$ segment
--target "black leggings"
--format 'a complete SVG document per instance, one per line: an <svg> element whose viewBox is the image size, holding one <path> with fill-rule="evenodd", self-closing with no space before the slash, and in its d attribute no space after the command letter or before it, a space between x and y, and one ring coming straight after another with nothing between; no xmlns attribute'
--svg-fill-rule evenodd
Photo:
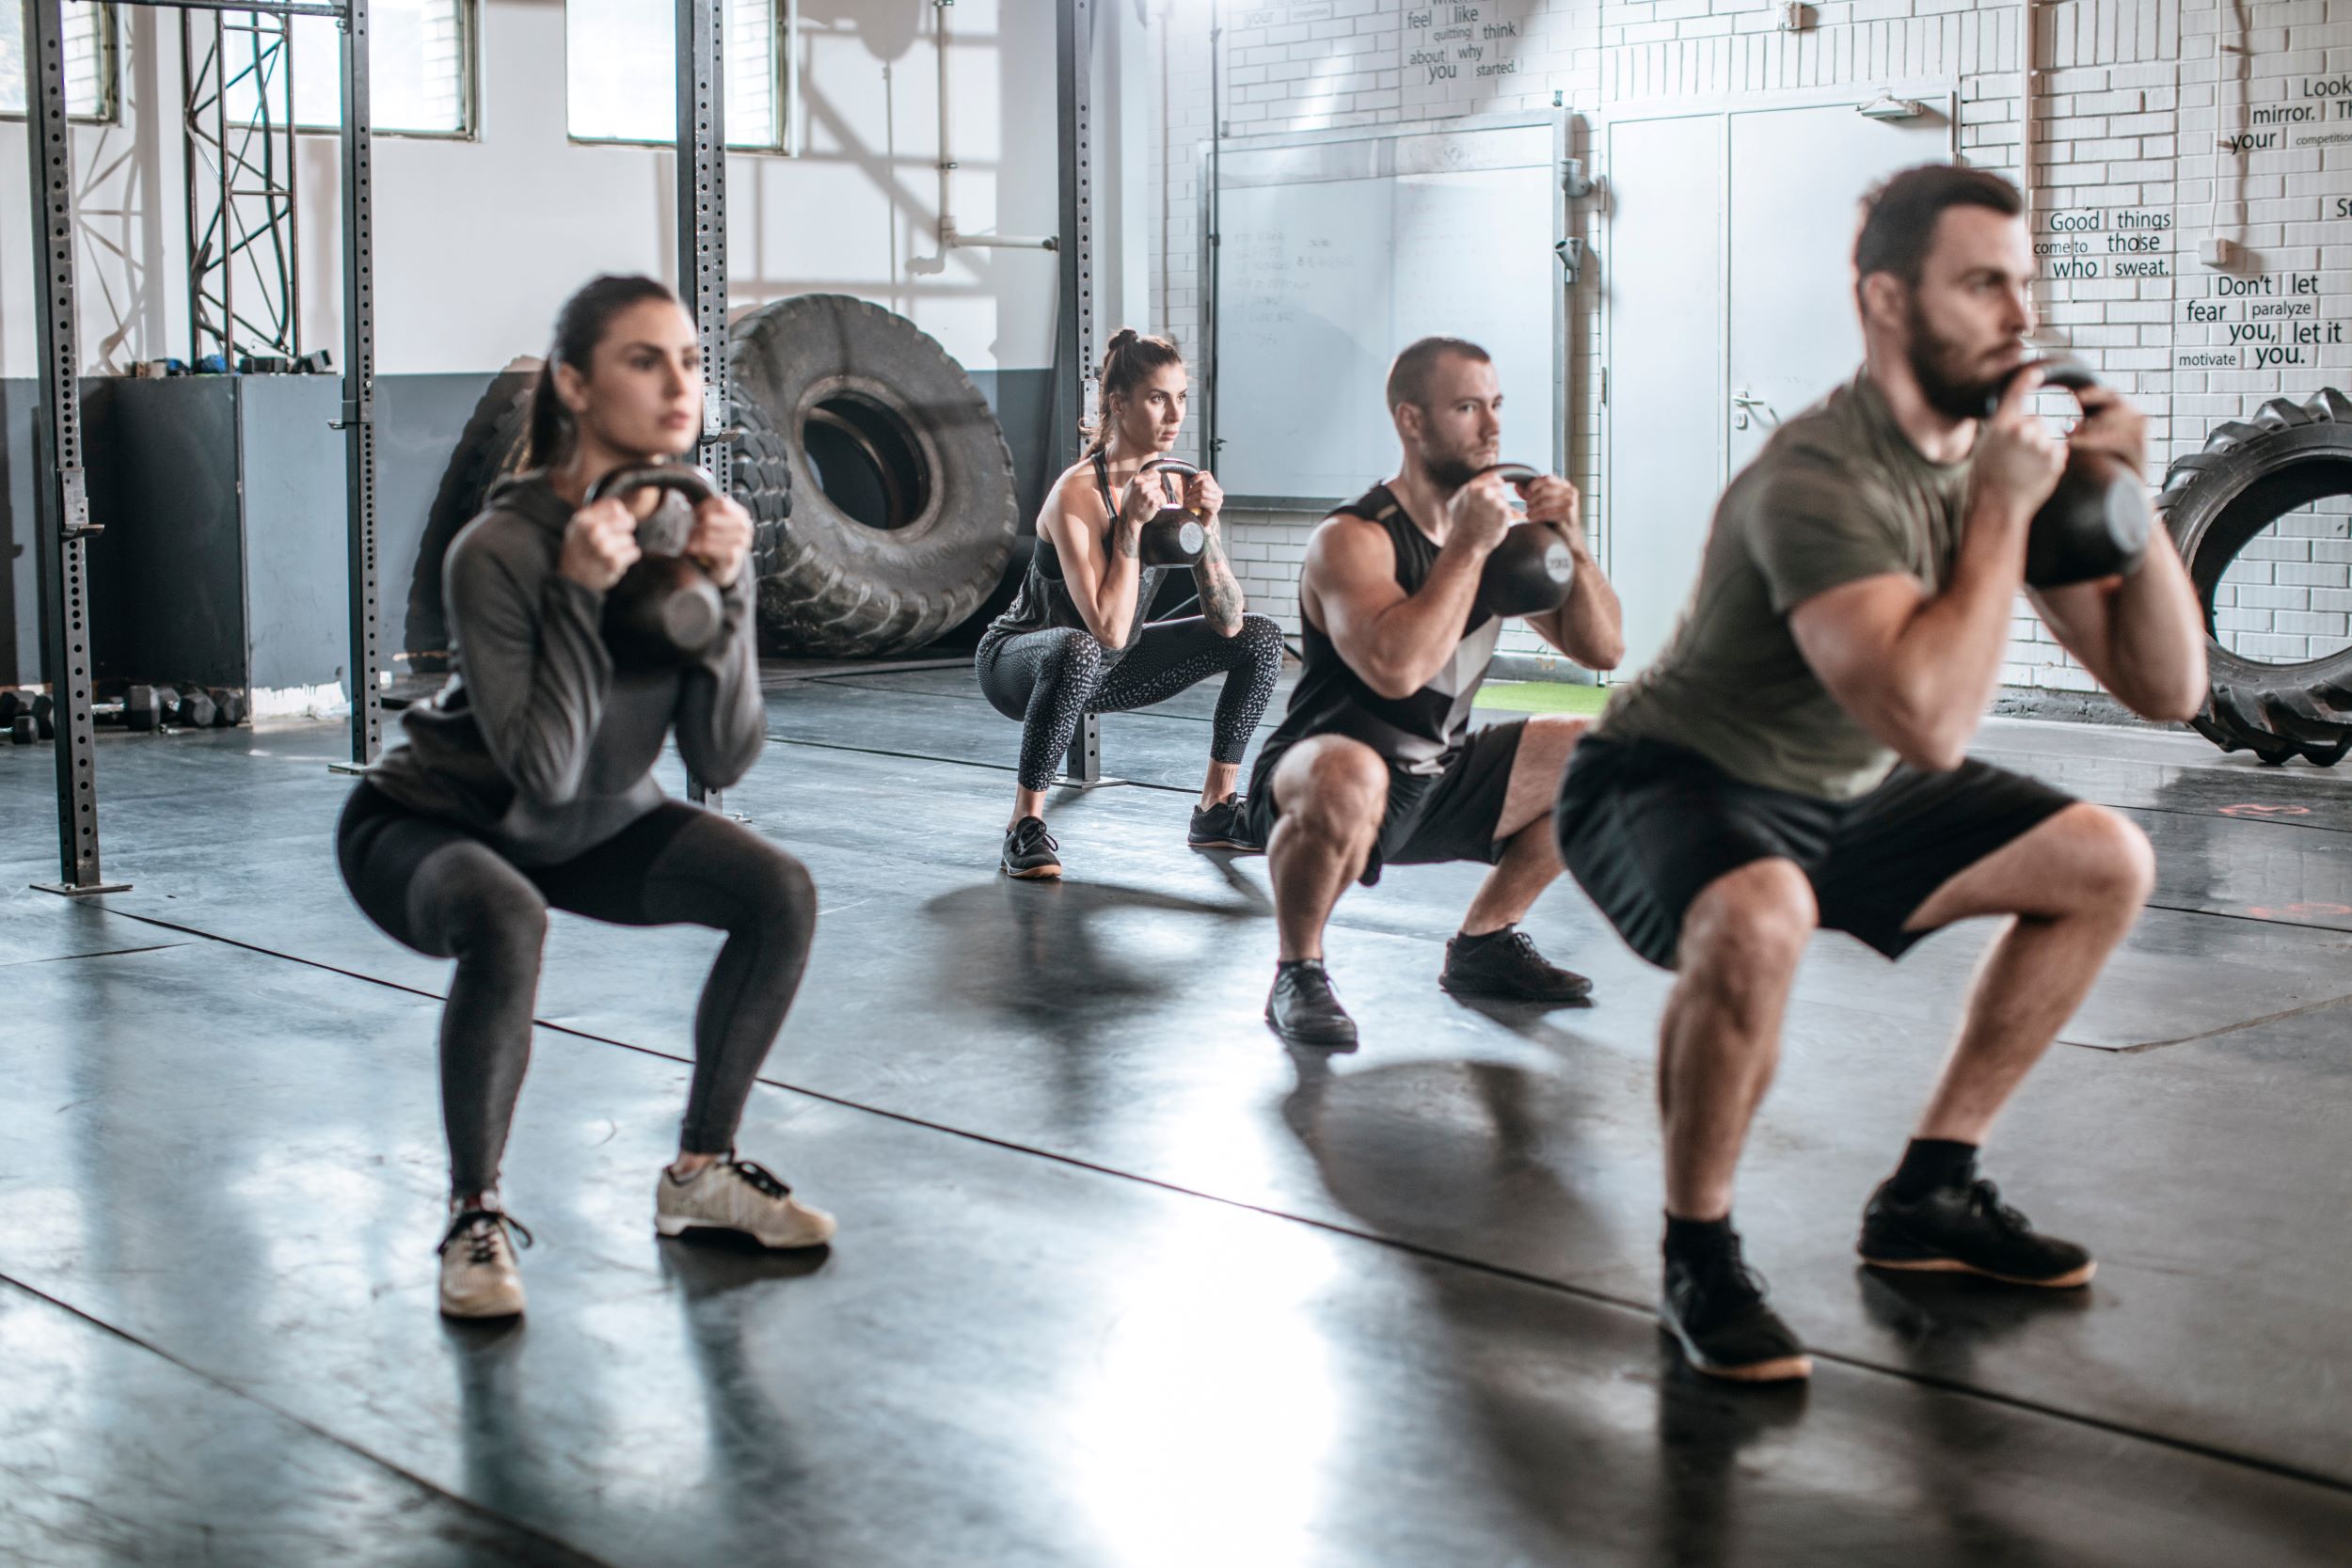
<svg viewBox="0 0 2352 1568"><path fill-rule="evenodd" d="M1086 630L1051 627L1019 632L992 630L983 637L975 657L981 689L999 713L1024 722L1018 781L1024 789L1044 790L1054 780L1084 714L1130 710L1163 701L1222 671L1227 675L1215 711L1211 752L1215 761L1238 764L1279 681L1282 650L1279 625L1265 616L1248 613L1234 637L1220 636L1199 617L1148 625L1128 650L1106 669L1104 646Z"/></svg>
<svg viewBox="0 0 2352 1568"><path fill-rule="evenodd" d="M728 933L702 994L694 1026L695 1064L680 1140L685 1152L728 1152L755 1078L782 1025L805 965L817 918L814 883L801 862L730 818L673 800L571 861L546 867L521 868L457 825L410 810L364 782L344 807L338 833L338 860L345 884L365 913L388 934L421 953L457 960L440 1026L442 1101L454 1195L494 1190L513 1113L529 1057L535 994L549 907L624 926L694 924Z"/></svg>

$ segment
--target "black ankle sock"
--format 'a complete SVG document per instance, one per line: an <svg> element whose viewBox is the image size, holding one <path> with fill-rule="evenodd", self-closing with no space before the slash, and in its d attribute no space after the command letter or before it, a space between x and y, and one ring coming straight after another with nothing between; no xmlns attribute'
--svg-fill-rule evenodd
<svg viewBox="0 0 2352 1568"><path fill-rule="evenodd" d="M1891 1195L1900 1201L1913 1202L1938 1189L1964 1187L1975 1179L1978 1145L1942 1139L1914 1139L1909 1143L1901 1162L1889 1182Z"/></svg>
<svg viewBox="0 0 2352 1568"><path fill-rule="evenodd" d="M1475 935L1458 930L1454 944L1457 952L1474 949L1485 944L1506 937L1516 929L1516 923L1509 923L1492 931Z"/></svg>
<svg viewBox="0 0 2352 1568"><path fill-rule="evenodd" d="M1690 1259L1724 1250L1737 1239L1728 1215L1713 1220L1698 1220L1680 1218L1668 1213L1666 1217L1662 1251L1668 1259Z"/></svg>

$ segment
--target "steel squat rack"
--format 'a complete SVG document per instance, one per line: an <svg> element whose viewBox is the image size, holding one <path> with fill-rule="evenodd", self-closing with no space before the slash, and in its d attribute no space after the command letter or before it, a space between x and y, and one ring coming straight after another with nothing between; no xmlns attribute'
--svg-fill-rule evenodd
<svg viewBox="0 0 2352 1568"><path fill-rule="evenodd" d="M37 310L41 373L33 449L44 673L55 688L60 880L34 885L72 896L121 890L103 878L98 826L85 546L99 530L88 517L78 379L80 350L75 307L75 202L62 41L62 0L23 0L33 216L42 281ZM115 0L119 5L334 18L340 36L343 388L339 427L345 433L351 697L350 768L371 765L383 742L373 427L374 334L368 0ZM700 459L726 487L730 475L723 73L723 0L676 0L677 242L685 272L680 291L698 325L706 396ZM1093 336L1091 226L1090 87L1096 0L1058 0L1057 14L1060 272L1055 361L1055 451L1060 467L1075 461ZM1090 715L1072 749L1071 770L1082 783L1099 780L1099 733ZM690 779L691 796L715 808L719 797Z"/></svg>
<svg viewBox="0 0 2352 1568"><path fill-rule="evenodd" d="M76 314L74 166L65 93L61 0L22 0L33 219L41 285L37 304L40 388L34 443L35 527L41 594L42 664L56 695L56 757L60 878L36 886L72 896L120 891L129 884L105 882L100 860L86 545L101 529L89 517L79 388L80 338ZM118 5L331 18L338 22L342 95L342 394L339 426L345 435L351 710L350 766L364 768L381 751L383 655L378 626L373 406L374 331L368 0L115 0ZM677 0L677 251L688 266L681 292L697 321L707 390L701 461L725 483L730 465L723 432L727 398L722 63L723 0Z"/></svg>

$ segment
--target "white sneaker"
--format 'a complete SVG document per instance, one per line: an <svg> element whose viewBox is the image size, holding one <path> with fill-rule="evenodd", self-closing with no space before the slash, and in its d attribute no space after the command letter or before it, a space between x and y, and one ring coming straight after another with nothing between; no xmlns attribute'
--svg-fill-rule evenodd
<svg viewBox="0 0 2352 1568"><path fill-rule="evenodd" d="M658 1180L656 1227L660 1235L675 1237L692 1227L724 1229L747 1234L770 1248L811 1247L828 1243L837 1229L834 1216L793 1199L788 1186L763 1166L727 1155L706 1166L682 1182L666 1169Z"/></svg>
<svg viewBox="0 0 2352 1568"><path fill-rule="evenodd" d="M525 1295L509 1230L519 1234L525 1246L532 1243L531 1232L500 1210L469 1209L455 1214L438 1249L441 1259L439 1292L440 1312L452 1318L485 1319L516 1316L524 1310Z"/></svg>

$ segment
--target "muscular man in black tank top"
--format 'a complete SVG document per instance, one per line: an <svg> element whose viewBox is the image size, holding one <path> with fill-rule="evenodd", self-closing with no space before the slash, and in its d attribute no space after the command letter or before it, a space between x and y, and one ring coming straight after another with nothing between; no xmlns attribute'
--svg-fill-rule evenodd
<svg viewBox="0 0 2352 1568"><path fill-rule="evenodd" d="M1514 519L1500 480L1473 478L1499 456L1501 391L1487 354L1456 339L1422 339L1397 357L1387 394L1403 451L1398 475L1325 520L1311 543L1299 587L1305 666L1283 722L1263 750L1248 796L1254 832L1268 832L1280 956L1266 1018L1291 1044L1353 1045L1357 1027L1336 1000L1323 966L1323 927L1349 879L1375 882L1384 864L1476 859L1493 864L1449 947L1440 983L1454 992L1564 1004L1584 998L1590 982L1546 961L1515 925L1563 868L1550 828L1550 805L1583 721L1556 715L1470 730L1470 705L1491 658L1502 624L1472 607L1485 560ZM1527 516L1557 527L1577 560L1568 601L1528 623L1560 651L1592 669L1613 668L1623 653L1618 602L1584 542L1574 486L1550 477L1528 487Z"/></svg>

